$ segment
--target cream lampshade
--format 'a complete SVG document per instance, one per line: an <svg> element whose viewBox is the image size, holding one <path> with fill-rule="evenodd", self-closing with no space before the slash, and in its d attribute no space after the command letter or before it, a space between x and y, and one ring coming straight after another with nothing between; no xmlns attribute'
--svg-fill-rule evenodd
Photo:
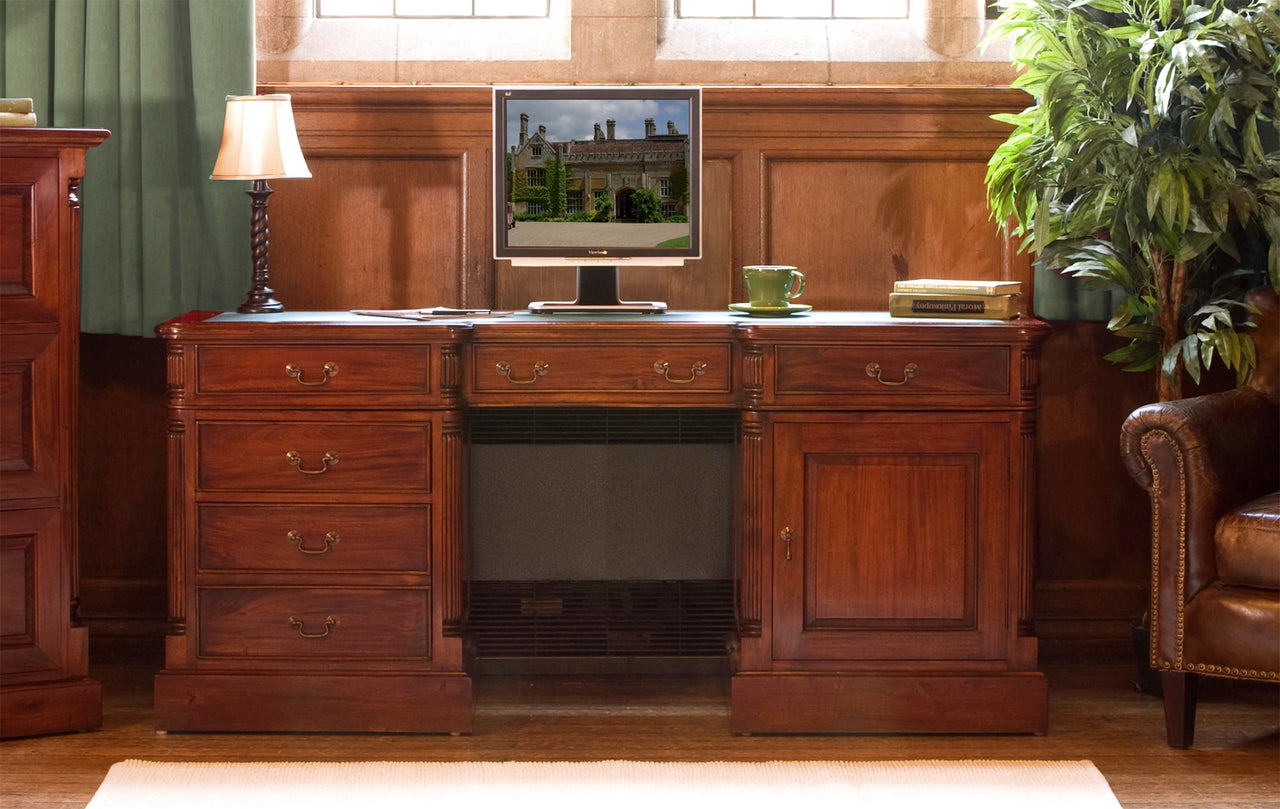
<svg viewBox="0 0 1280 809"><path fill-rule="evenodd" d="M274 298L274 291L269 287L267 201L272 192L266 181L270 179L311 177L297 138L289 94L275 94L256 96L228 96L220 150L210 179L221 180L253 180L253 188L247 192L252 197L251 244L253 255L253 285L246 300L237 310L242 313L253 313L283 311L283 305Z"/></svg>

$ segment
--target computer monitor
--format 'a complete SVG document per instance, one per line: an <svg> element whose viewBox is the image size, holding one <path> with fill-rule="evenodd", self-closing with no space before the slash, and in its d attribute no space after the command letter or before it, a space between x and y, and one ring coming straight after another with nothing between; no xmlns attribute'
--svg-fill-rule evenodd
<svg viewBox="0 0 1280 809"><path fill-rule="evenodd" d="M627 267L679 266L701 256L701 89L693 87L567 86L495 88L493 98L494 142L494 257L518 267L577 267L577 296L571 301L530 303L532 312L662 312L666 303L621 301L618 295L618 270Z"/></svg>

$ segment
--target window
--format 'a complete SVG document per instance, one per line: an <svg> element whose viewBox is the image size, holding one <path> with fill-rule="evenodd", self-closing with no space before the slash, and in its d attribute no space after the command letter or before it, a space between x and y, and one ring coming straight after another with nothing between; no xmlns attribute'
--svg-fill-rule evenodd
<svg viewBox="0 0 1280 809"><path fill-rule="evenodd" d="M547 17L549 13L549 0L316 0L316 17L460 18Z"/></svg>
<svg viewBox="0 0 1280 809"><path fill-rule="evenodd" d="M314 17L305 36L285 53L258 52L259 61L306 62L370 62L385 63L565 61L571 58L569 0L314 0Z"/></svg>
<svg viewBox="0 0 1280 809"><path fill-rule="evenodd" d="M909 9L908 0L677 0L677 13L680 18L729 18L748 19L771 18L815 19L898 18L907 18Z"/></svg>
<svg viewBox="0 0 1280 809"><path fill-rule="evenodd" d="M537 169L531 168L526 171L527 185L530 187L545 187L546 183L545 173L545 169Z"/></svg>
<svg viewBox="0 0 1280 809"><path fill-rule="evenodd" d="M580 190L568 190L566 195L567 197L567 213L572 214L581 213L583 210L583 192Z"/></svg>
<svg viewBox="0 0 1280 809"><path fill-rule="evenodd" d="M537 202L528 202L526 205L526 214L534 217L543 215L543 207L541 203Z"/></svg>
<svg viewBox="0 0 1280 809"><path fill-rule="evenodd" d="M938 52L926 41L922 24L929 0L659 0L660 13L657 58L664 61L705 61L850 64L943 62L952 58ZM1008 49L997 46L966 54L966 62L1008 62Z"/></svg>
<svg viewBox="0 0 1280 809"><path fill-rule="evenodd" d="M542 147L535 145L530 148L530 154L532 158L542 158Z"/></svg>
<svg viewBox="0 0 1280 809"><path fill-rule="evenodd" d="M670 179L661 179L659 182L659 194L663 197L668 197L672 196L672 183Z"/></svg>

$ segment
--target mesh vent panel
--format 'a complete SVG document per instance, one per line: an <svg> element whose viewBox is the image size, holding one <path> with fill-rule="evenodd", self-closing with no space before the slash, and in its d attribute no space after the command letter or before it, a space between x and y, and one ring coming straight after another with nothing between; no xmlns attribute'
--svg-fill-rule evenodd
<svg viewBox="0 0 1280 809"><path fill-rule="evenodd" d="M716 656L725 654L725 637L733 628L733 586L730 580L678 581L471 581L469 626L478 657L515 657Z"/></svg>

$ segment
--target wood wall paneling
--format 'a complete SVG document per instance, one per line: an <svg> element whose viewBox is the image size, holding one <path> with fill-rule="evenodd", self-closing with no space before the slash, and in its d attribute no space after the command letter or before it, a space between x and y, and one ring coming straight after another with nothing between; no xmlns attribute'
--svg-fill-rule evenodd
<svg viewBox="0 0 1280 809"><path fill-rule="evenodd" d="M804 301L827 308L884 308L893 279L938 274L1031 281L1027 261L1014 261L985 210L985 161L1004 136L1004 126L990 120L990 113L1021 108L1024 96L1018 91L978 88L765 88L715 87L704 89L704 258L676 270L627 266L621 276L625 298L665 300L673 309L710 309L744 298L738 269L752 263L796 263L812 285ZM491 89L482 87L272 87L261 92L291 92L302 145L315 177L280 183L272 202L272 283L287 307L316 309L451 304L521 308L530 301L571 297L573 269L514 268L491 259ZM450 233L459 239L453 254L446 247Z"/></svg>
<svg viewBox="0 0 1280 809"><path fill-rule="evenodd" d="M461 305L465 213L463 177L467 174L465 157L398 158L353 156L309 158L312 179L281 181L272 198L271 279L281 301L291 310L377 309Z"/></svg>
<svg viewBox="0 0 1280 809"><path fill-rule="evenodd" d="M90 626L95 656L114 658L136 654L140 647L154 646L164 631L166 614L166 411L164 348L160 340L114 335L83 334L80 344L80 508L81 612Z"/></svg>
<svg viewBox="0 0 1280 809"><path fill-rule="evenodd" d="M771 262L797 265L807 277L803 301L818 307L885 310L893 280L924 277L1003 278L1003 241L988 215L983 194L984 163L898 160L867 160L852 158L767 160L767 254Z"/></svg>

